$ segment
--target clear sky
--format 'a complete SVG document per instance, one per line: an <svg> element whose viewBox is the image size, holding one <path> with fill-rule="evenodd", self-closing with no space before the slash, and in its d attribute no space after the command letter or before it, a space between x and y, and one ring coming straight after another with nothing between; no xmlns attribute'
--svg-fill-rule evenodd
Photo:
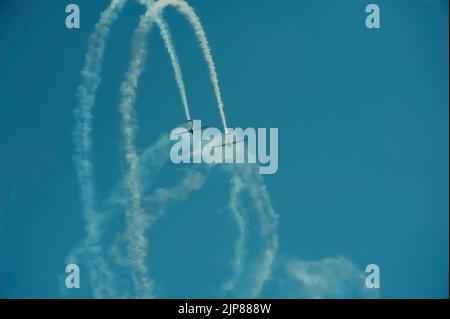
<svg viewBox="0 0 450 319"><path fill-rule="evenodd" d="M154 283L154 297L193 297L250 296L258 289L256 297L380 297L385 298L448 297L449 271L449 100L448 1L433 0L376 1L381 10L381 29L367 29L364 24L367 1L301 0L190 0L206 31L216 65L229 127L279 128L279 168L277 174L264 176L262 182L254 175L245 187L265 185L271 203L263 201L263 192L242 194L237 206L245 212L245 257L239 274L234 273L233 258L239 233L230 203L234 180L226 169L174 165L168 161L168 152L163 146L161 156L142 163L151 173L142 176L145 215L163 215L144 231L147 242L146 273ZM97 258L94 253L80 257L81 289L69 291L63 287L67 258L86 236L79 185L74 160L74 113L89 36L109 1L7 0L0 1L0 297L95 297L98 286L87 266ZM105 218L101 240L94 245L102 250L113 282L106 296L136 296L130 268L123 202L110 202L125 191L119 186L127 171L121 145L120 89L132 57L132 35L145 9L135 1L129 0L113 25L106 44L100 83L93 111L92 139L96 208ZM147 63L139 82L135 105L138 128L136 147L140 155L185 119L170 61L157 27L149 33ZM207 68L190 24L171 7L164 12L180 60L192 116L208 125L221 127ZM269 242L264 234L264 219L272 208L279 217L277 227L269 233L279 239L275 258L260 290L257 286L265 259L261 257ZM366 264L378 264L381 272L381 288L375 292L363 287ZM81 28L69 30L65 25L65 5L76 2L81 8ZM237 279L234 288L225 292L224 283L231 278ZM185 178L189 189L178 192L175 185L182 185ZM256 208L263 202L264 215Z"/></svg>

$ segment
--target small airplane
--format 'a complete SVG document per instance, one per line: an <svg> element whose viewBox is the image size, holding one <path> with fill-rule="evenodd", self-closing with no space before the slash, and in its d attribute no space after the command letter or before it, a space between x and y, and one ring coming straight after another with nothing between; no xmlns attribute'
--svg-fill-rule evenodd
<svg viewBox="0 0 450 319"><path fill-rule="evenodd" d="M201 130L209 127L208 125L204 126L203 126L199 128L194 129L193 126L193 120L189 120L184 123L188 123L188 127L185 131L177 133L176 135L188 134L193 134L194 131Z"/></svg>
<svg viewBox="0 0 450 319"><path fill-rule="evenodd" d="M220 145L217 145L213 147L215 148L227 146L229 147L229 146L239 143L246 141L244 140L246 139L241 139L243 140L235 141L231 142L231 141L226 142ZM225 133L225 141L227 141L227 135L229 135L229 133Z"/></svg>

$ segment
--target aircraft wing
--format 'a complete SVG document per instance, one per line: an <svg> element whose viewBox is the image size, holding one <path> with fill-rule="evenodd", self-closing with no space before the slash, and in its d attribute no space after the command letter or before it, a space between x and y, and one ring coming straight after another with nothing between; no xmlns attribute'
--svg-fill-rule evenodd
<svg viewBox="0 0 450 319"><path fill-rule="evenodd" d="M243 142L245 140L242 140L238 141L234 141L231 143L224 143L220 145L214 146L214 148L220 147L229 146L239 143Z"/></svg>

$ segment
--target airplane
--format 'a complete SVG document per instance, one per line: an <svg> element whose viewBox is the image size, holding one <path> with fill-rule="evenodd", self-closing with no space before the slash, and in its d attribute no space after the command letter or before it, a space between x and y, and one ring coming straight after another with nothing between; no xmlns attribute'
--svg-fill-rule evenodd
<svg viewBox="0 0 450 319"><path fill-rule="evenodd" d="M184 131L176 134L176 135L180 135L190 133L188 134L193 134L194 131L201 130L209 127L208 125L204 126L203 126L199 128L194 129L192 124L193 120L189 120L184 123L188 123L188 128Z"/></svg>
<svg viewBox="0 0 450 319"><path fill-rule="evenodd" d="M246 141L244 140L246 139L242 139L242 140L230 142L230 141L223 143L224 144L214 146L214 148L222 147L226 146L230 147L229 146L239 143ZM225 133L225 141L227 140L226 136L230 134L229 133Z"/></svg>

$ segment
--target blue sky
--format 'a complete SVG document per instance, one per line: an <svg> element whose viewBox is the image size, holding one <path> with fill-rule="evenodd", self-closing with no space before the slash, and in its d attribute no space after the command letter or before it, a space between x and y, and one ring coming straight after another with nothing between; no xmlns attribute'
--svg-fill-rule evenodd
<svg viewBox="0 0 450 319"><path fill-rule="evenodd" d="M231 127L279 127L279 168L276 174L263 177L274 210L279 217L276 235L280 244L270 273L258 297L380 297L385 298L448 297L448 176L448 74L448 3L444 1L376 1L381 9L381 30L368 30L364 25L366 1L289 1L191 1L206 31L216 65L228 121ZM64 25L66 0L5 0L0 7L0 297L94 297L93 282L86 269L86 260L81 261L81 289L61 295L66 258L85 236L72 133L75 123L74 112L88 40L101 13L110 1L76 1L81 9L81 29L69 30ZM177 166L168 162L157 172L149 162L151 177L145 176L144 205L149 214L163 210L164 214L144 233L149 243L147 261L150 277L155 281L155 297L224 297L221 286L232 274L231 262L238 232L231 216L229 201L233 175L219 167L210 173L206 167ZM103 70L93 113L93 160L98 210L109 214L101 243L118 286L134 297L127 267L120 264L112 248L122 246L124 228L123 206L108 202L127 170L121 147L120 89L132 55L131 38L144 8L130 0L112 26L103 61ZM148 35L148 58L140 79L135 106L139 128L135 145L140 154L185 119L170 62L157 28ZM189 23L170 7L165 12L182 67L192 116L220 128L220 120L206 65ZM238 206L247 211L247 258L235 289L229 296L249 296L257 280L253 276L262 264L258 256L267 244L261 234L255 199L244 193ZM199 179L199 188L169 200L168 204L153 203L150 195L172 190L186 177ZM377 263L381 270L381 288L376 294L358 286L366 264ZM324 280L324 287L317 287L311 277Z"/></svg>

